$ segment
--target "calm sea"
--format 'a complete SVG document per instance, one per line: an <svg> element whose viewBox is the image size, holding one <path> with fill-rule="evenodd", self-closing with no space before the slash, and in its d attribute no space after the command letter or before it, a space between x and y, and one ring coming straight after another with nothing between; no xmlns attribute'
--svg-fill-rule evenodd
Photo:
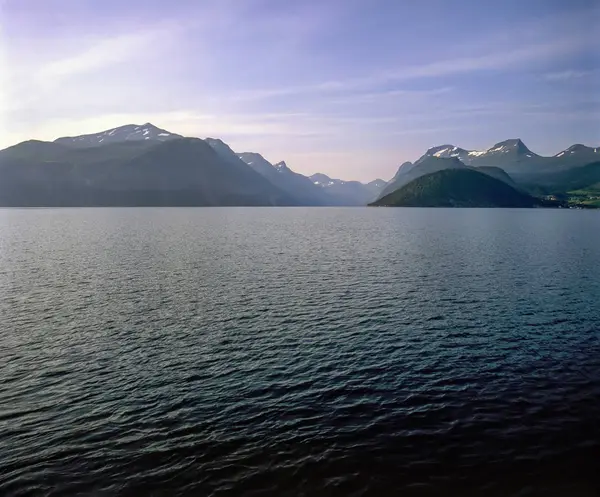
<svg viewBox="0 0 600 497"><path fill-rule="evenodd" d="M595 496L600 492L600 211L475 209L271 208L144 209L0 209L0 495L106 495L291 496L534 495Z"/></svg>

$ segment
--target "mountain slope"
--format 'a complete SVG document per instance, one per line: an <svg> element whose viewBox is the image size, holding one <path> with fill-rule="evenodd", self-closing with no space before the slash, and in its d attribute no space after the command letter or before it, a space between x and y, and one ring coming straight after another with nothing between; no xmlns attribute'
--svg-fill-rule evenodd
<svg viewBox="0 0 600 497"><path fill-rule="evenodd" d="M415 165L411 162L408 161L401 164L397 170L394 176L387 184L392 183L397 180L397 178L401 175L405 173Z"/></svg>
<svg viewBox="0 0 600 497"><path fill-rule="evenodd" d="M519 189L519 187L509 175L502 169L497 167L491 166L486 166L472 167L468 166L469 168L482 173L486 174L507 184L514 188Z"/></svg>
<svg viewBox="0 0 600 497"><path fill-rule="evenodd" d="M289 198L289 202L295 205L306 205L305 200L300 196L295 195L292 191L284 186L281 181L276 181L282 178L273 176L269 178L269 174L273 174L274 167L258 154L256 154L256 160L261 162L255 167L248 164L240 158L239 154L236 154L226 143L219 139L211 138L204 139L215 151L220 158L236 169L242 168L243 169L251 168L258 174L259 174L281 191Z"/></svg>
<svg viewBox="0 0 600 497"><path fill-rule="evenodd" d="M434 207L532 207L538 204L537 199L516 190L502 181L467 167L445 169L421 176L372 204L379 206Z"/></svg>
<svg viewBox="0 0 600 497"><path fill-rule="evenodd" d="M600 160L586 165L582 167L573 168L565 171L560 171L545 177L539 183L555 193L582 189L594 186L596 183L600 182Z"/></svg>
<svg viewBox="0 0 600 497"><path fill-rule="evenodd" d="M339 205L354 206L365 206L376 197L378 193L385 184L382 180L376 180L366 185L357 181L348 181L337 179L333 179L326 175L321 173L317 173L309 177L314 184L322 188L326 193L334 198Z"/></svg>
<svg viewBox="0 0 600 497"><path fill-rule="evenodd" d="M131 124L111 129L98 133L83 135L72 137L62 137L55 140L55 143L81 148L99 146L120 142L133 141L145 141L149 140L160 141L164 141L181 138L182 136L167 131L157 127L148 122L142 125Z"/></svg>
<svg viewBox="0 0 600 497"><path fill-rule="evenodd" d="M393 180L389 182L380 194L380 198L382 198L421 176L446 169L458 168L462 169L466 167L460 160L454 157L450 158L440 158L433 156L427 156L422 158L413 165L409 167L401 167Z"/></svg>
<svg viewBox="0 0 600 497"><path fill-rule="evenodd" d="M552 157L545 157L534 153L519 139L509 139L497 143L488 149L480 151L474 150L468 150L449 144L432 147L414 163L418 164L430 157L445 158L457 158L467 166L480 167L494 167L501 168L512 177L518 181L533 182L546 175L575 167L579 167L595 161L600 160L600 148L587 147L580 144L574 145Z"/></svg>
<svg viewBox="0 0 600 497"><path fill-rule="evenodd" d="M573 167L579 167L583 165L595 162L600 161L600 147L590 147L580 144L576 144L556 154L553 158L556 163L562 165L562 169Z"/></svg>
<svg viewBox="0 0 600 497"><path fill-rule="evenodd" d="M194 138L183 138L164 141L145 140L132 143L123 142L88 148L71 148L56 144L24 143L0 152L0 206L135 206L156 205L160 206L193 205L293 205L288 196L242 163L237 167L222 160L205 141Z"/></svg>
<svg viewBox="0 0 600 497"><path fill-rule="evenodd" d="M415 166L424 160L429 157L444 158L457 158L465 164L469 162L469 151L453 145L449 144L445 144L428 149L424 155L415 162Z"/></svg>
<svg viewBox="0 0 600 497"><path fill-rule="evenodd" d="M303 205L319 206L336 205L335 200L330 197L317 186L307 177L292 171L283 161L274 166L261 155L257 153L247 152L241 153L237 156L255 171L271 182L271 183L295 198Z"/></svg>
<svg viewBox="0 0 600 497"><path fill-rule="evenodd" d="M506 164L519 159L539 157L538 155L530 151L520 139L509 139L498 143L486 150L480 151L468 150L449 144L433 147L427 150L425 154L414 163L417 164L429 157L446 158L457 158L466 165L497 165L497 163L502 163Z"/></svg>

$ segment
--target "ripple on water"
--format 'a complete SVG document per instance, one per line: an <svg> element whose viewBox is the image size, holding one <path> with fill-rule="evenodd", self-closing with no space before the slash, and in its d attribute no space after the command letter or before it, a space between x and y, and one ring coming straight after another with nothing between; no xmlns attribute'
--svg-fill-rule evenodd
<svg viewBox="0 0 600 497"><path fill-rule="evenodd" d="M39 210L0 210L0 399L0 495L8 495L404 495L598 495L600 467L600 218L594 213L535 210L319 209L169 209L168 216L156 209L43 209ZM565 235L557 244L555 232Z"/></svg>

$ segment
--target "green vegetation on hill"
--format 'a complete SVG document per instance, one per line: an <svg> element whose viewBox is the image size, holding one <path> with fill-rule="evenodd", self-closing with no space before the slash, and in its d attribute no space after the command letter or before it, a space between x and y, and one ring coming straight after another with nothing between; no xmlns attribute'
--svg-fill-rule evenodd
<svg viewBox="0 0 600 497"><path fill-rule="evenodd" d="M581 167L578 167L548 175L537 182L551 191L562 192L587 189L591 186L600 183L600 162L593 162Z"/></svg>
<svg viewBox="0 0 600 497"><path fill-rule="evenodd" d="M419 177L395 191L380 199L371 205L380 206L437 207L533 207L540 204L538 200L517 190L511 186L500 180L472 169L451 168L439 171Z"/></svg>
<svg viewBox="0 0 600 497"><path fill-rule="evenodd" d="M573 190L568 192L567 194L570 204L580 205L584 206L593 207L600 207L600 182L599 182L577 190Z"/></svg>

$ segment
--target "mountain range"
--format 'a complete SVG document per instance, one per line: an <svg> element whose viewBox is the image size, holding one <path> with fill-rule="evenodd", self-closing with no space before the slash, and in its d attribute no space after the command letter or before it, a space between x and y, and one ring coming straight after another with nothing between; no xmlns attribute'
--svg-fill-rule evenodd
<svg viewBox="0 0 600 497"><path fill-rule="evenodd" d="M182 138L164 141L127 141L86 148L68 146L63 144L31 141L25 142L0 152L0 205L7 206L195 206L226 205L296 205L287 195L251 169L222 161L216 153L205 141L195 138Z"/></svg>
<svg viewBox="0 0 600 497"><path fill-rule="evenodd" d="M181 205L190 206L305 206L364 205L379 193L377 185L383 186L383 181L365 186L361 183L340 181L337 189L324 188L308 177L292 171L284 161L272 165L258 153L236 153L222 140L214 138L203 139L184 137L147 123L142 125L131 124L92 134L59 138L52 142L30 140L0 151L0 206L177 206Z"/></svg>
<svg viewBox="0 0 600 497"><path fill-rule="evenodd" d="M184 137L147 123L142 125L131 124L92 134L59 138L52 142L30 140L0 151L0 206L182 205L339 206L365 205L395 192L421 177L446 170L468 170L484 174L518 191L541 195L566 191L574 185L581 189L600 181L600 149L576 144L550 158L533 153L520 139L504 140L483 151L468 150L449 144L432 147L414 162L404 162L389 182L379 179L366 183L332 178L322 173L306 176L293 171L284 160L273 165L257 152L236 152L218 137L203 139ZM453 174L438 178L473 177Z"/></svg>
<svg viewBox="0 0 600 497"><path fill-rule="evenodd" d="M516 180L534 180L543 175L584 165L588 163L600 160L600 148L593 148L578 144L572 146L551 157L541 156L533 152L519 139L509 139L497 143L484 151L469 150L448 144L434 147L427 150L414 164L418 164L429 157L444 158L458 158L464 165L476 167L487 166L499 167Z"/></svg>

